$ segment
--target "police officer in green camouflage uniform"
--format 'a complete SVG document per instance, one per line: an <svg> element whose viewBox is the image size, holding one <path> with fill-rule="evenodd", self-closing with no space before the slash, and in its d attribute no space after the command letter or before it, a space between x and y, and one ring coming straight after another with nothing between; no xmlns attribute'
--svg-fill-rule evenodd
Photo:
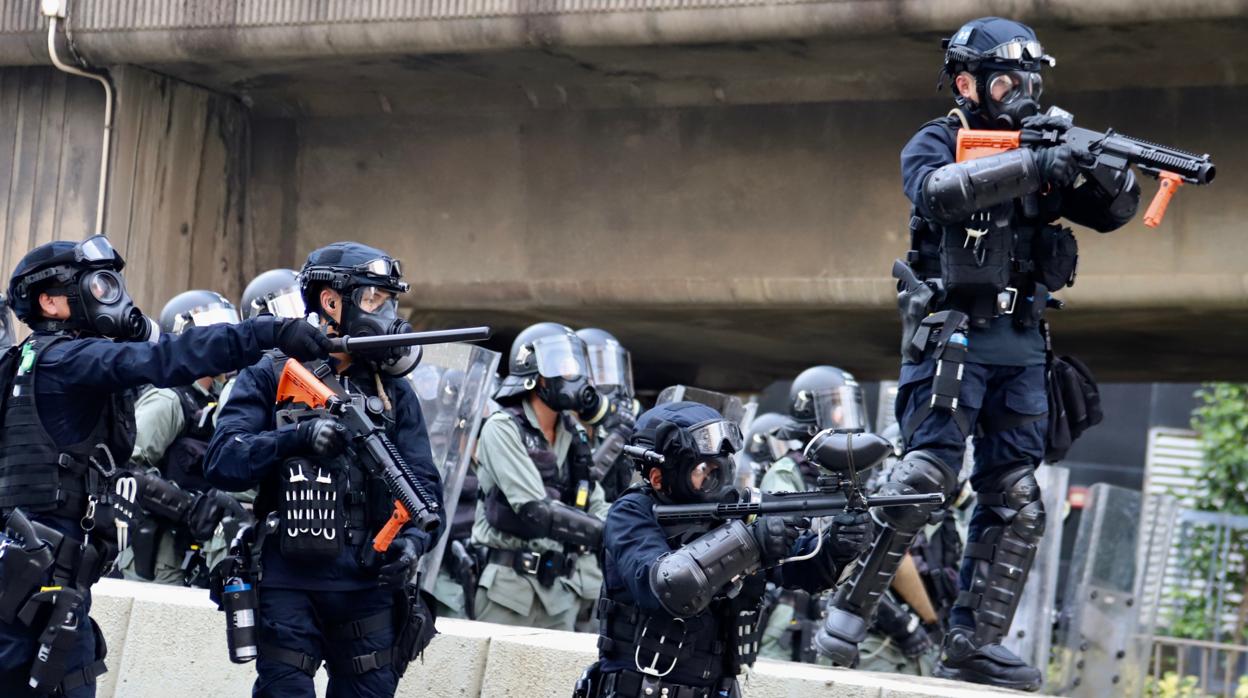
<svg viewBox="0 0 1248 698"><path fill-rule="evenodd" d="M592 386L585 344L570 328L554 323L539 323L518 334L510 352L509 371L494 398L503 406L483 424L478 440L476 455L480 492L472 539L483 562L475 604L477 620L507 624L571 630L583 601L597 599L603 577L595 555L601 546L602 527L608 508L601 490L591 480L592 452L584 429L577 420L596 425L609 407Z"/></svg>
<svg viewBox="0 0 1248 698"><path fill-rule="evenodd" d="M135 405L136 438L131 460L133 465L172 481L181 488L193 492L211 492L214 488L202 477L202 457L213 431L213 419L224 376L207 376L187 385L174 388L150 388L141 394ZM159 520L151 513L129 534L131 545L120 553L117 564L126 579L177 585L195 584L204 581L202 573L208 571L225 556L230 539L247 514L234 498L214 491L224 508L226 526L218 526L210 541L193 540L185 526ZM237 310L226 298L212 291L194 290L182 293L170 300L162 311L159 324L163 333L180 334L186 327L239 322Z"/></svg>

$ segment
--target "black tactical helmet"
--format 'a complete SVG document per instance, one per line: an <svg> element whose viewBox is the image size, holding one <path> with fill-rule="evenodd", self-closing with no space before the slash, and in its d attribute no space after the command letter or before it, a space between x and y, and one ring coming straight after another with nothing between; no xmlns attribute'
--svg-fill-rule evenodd
<svg viewBox="0 0 1248 698"><path fill-rule="evenodd" d="M615 394L618 390L623 397L631 397L635 394L630 354L612 334L604 330L596 328L584 328L575 332L586 343L590 361L592 376L596 387L604 394Z"/></svg>
<svg viewBox="0 0 1248 698"><path fill-rule="evenodd" d="M239 320L238 311L230 301L220 294L209 290L191 290L179 294L166 303L159 316L159 326L162 332L172 334L179 334L186 328L192 326L205 326L222 323L237 324Z"/></svg>
<svg viewBox="0 0 1248 698"><path fill-rule="evenodd" d="M509 355L508 374L502 381L494 396L497 401L518 395L536 387L539 373L538 357L533 344L538 340L549 337L564 337L583 348L584 343L571 328L561 324L552 322L543 322L532 325L521 331L513 341Z"/></svg>
<svg viewBox="0 0 1248 698"><path fill-rule="evenodd" d="M266 314L287 318L302 319L307 315L302 296L297 272L291 269L277 268L262 273L254 278L243 291L240 308L245 317L249 319Z"/></svg>
<svg viewBox="0 0 1248 698"><path fill-rule="evenodd" d="M834 366L820 365L807 369L797 376L790 387L789 398L789 414L799 431L805 431L808 436L813 436L818 430L828 428L851 429L867 429L867 423L862 390L852 375Z"/></svg>
<svg viewBox="0 0 1248 698"><path fill-rule="evenodd" d="M945 58L938 88L949 78L957 105L968 111L980 111L991 121L1007 128L1018 128L1022 118L1038 112L1043 83L1040 73L1042 67L1055 65L1055 59L1045 53L1032 28L1018 22L997 17L984 17L967 22L952 37L942 40ZM959 93L955 84L956 76L965 70L975 77L979 103L973 104ZM990 100L989 96L998 92L1003 96L998 100Z"/></svg>

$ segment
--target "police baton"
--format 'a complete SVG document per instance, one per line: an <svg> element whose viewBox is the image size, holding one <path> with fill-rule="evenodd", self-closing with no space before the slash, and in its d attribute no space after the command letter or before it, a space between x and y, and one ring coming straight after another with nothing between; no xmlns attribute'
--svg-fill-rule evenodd
<svg viewBox="0 0 1248 698"><path fill-rule="evenodd" d="M445 343L482 341L490 338L492 333L488 326L466 328L357 337L347 336L330 338L333 352L349 353L375 349L384 349Z"/></svg>

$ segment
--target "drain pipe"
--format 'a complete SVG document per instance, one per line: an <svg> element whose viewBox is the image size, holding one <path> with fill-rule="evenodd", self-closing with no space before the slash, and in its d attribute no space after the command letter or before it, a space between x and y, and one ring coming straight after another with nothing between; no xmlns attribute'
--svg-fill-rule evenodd
<svg viewBox="0 0 1248 698"><path fill-rule="evenodd" d="M104 120L102 141L100 175L97 203L95 230L95 234L104 234L105 209L111 153L111 141L113 121L114 89L107 73L103 71L92 72L64 62L59 55L56 40L59 24L67 18L68 0L42 0L41 7L43 14L49 18L48 39L48 53L52 63L58 69L69 74L88 78L98 82L102 85L105 95Z"/></svg>

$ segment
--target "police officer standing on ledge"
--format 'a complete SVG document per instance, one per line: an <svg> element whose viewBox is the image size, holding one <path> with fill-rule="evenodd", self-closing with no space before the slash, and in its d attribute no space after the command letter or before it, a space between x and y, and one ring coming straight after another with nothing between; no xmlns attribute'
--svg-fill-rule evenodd
<svg viewBox="0 0 1248 698"><path fill-rule="evenodd" d="M405 643L409 624L422 622L404 611L414 590L411 581L417 561L435 542L438 534L407 525L382 554L373 553L373 541L394 511L395 500L382 480L349 454L346 429L335 416L317 416L288 424L277 424L277 390L287 357L268 354L256 364L240 372L228 402L221 407L217 428L206 457L206 479L224 489L236 491L259 485L253 510L260 524L257 655L254 697L314 697L313 676L324 661L329 673L328 696L392 696L416 648ZM397 296L407 291L399 262L380 250L354 242L338 242L311 252L299 275L305 308L317 314L325 330L336 335L371 336L412 332L411 326L397 315ZM326 363L305 364L317 377L349 395L362 395L381 407L377 421L422 485L441 503L441 480L433 463L419 401L404 376L414 368L420 353L409 348L332 355ZM300 528L310 500L336 502L321 510L319 521ZM290 321L312 328L305 320Z"/></svg>
<svg viewBox="0 0 1248 698"><path fill-rule="evenodd" d="M585 342L565 325L547 322L528 327L517 336L511 348L508 373L494 397L503 407L484 422L475 448L480 491L471 542L482 551L484 559L475 606L477 620L515 625L572 630L581 606L597 597L603 579L595 555L601 545L602 523L608 509L602 488L591 480L592 450L583 422L593 425L601 421L609 406L592 385Z"/></svg>
<svg viewBox="0 0 1248 698"><path fill-rule="evenodd" d="M1070 147L1021 148L962 162L954 161L958 129L1069 128L1069 115L1040 114L1041 67L1054 64L1028 26L989 16L969 22L947 41L943 74L951 83L957 107L946 117L923 124L901 153L903 189L912 203L911 244L899 294L903 328L903 358L895 407L907 450L880 494L941 492L951 505L967 437L977 433L971 482L979 495L960 572L960 592L934 674L943 677L1031 691L1041 688L1043 674L1000 644L1012 621L1046 524L1035 470L1045 453L1046 381L1046 308L1061 306L1050 294L1073 282L1077 253L1073 231L1055 224L1060 217L1104 233L1129 221L1138 206L1139 188L1126 164L1104 177L1082 177ZM837 591L817 643L821 651L841 665L853 665L882 591L892 579L903 554L932 511L919 506L887 508L874 513L881 524L873 546L849 581Z"/></svg>
<svg viewBox="0 0 1248 698"><path fill-rule="evenodd" d="M0 563L0 695L10 697L58 694L77 698L95 695L95 678L105 671L103 643L97 626L88 617L91 587L116 554L111 510L113 481L134 447L133 412L127 391L149 383L163 387L187 384L201 376L219 374L248 366L273 346L307 359L326 356L330 343L306 323L268 319L190 329L176 337L162 336L129 298L121 273L124 261L102 234L78 243L58 241L37 247L19 261L9 283L9 299L17 317L34 332L0 359L4 427L0 434L0 508L5 516L6 551ZM140 500L148 495L147 489L130 493Z"/></svg>

